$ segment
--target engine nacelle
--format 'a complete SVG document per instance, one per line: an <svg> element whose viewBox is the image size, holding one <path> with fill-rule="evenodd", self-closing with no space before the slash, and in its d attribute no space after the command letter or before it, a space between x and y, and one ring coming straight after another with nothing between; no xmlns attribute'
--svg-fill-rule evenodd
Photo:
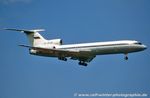
<svg viewBox="0 0 150 98"><path fill-rule="evenodd" d="M51 44L58 45L62 45L62 39L51 39L53 40L48 40L48 43Z"/></svg>

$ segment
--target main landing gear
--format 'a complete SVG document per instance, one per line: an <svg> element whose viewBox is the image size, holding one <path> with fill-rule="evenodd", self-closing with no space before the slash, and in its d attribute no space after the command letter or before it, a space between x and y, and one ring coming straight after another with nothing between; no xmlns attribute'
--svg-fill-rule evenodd
<svg viewBox="0 0 150 98"><path fill-rule="evenodd" d="M127 60L128 60L128 55L126 53L124 59Z"/></svg>
<svg viewBox="0 0 150 98"><path fill-rule="evenodd" d="M67 58L63 57L59 57L58 59L63 61L67 61Z"/></svg>
<svg viewBox="0 0 150 98"><path fill-rule="evenodd" d="M85 61L80 61L78 64L83 66L87 66L87 63L83 62Z"/></svg>

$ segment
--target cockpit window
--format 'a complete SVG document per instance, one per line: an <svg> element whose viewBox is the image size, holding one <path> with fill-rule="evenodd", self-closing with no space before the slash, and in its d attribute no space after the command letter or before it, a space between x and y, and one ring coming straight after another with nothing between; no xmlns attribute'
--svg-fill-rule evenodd
<svg viewBox="0 0 150 98"><path fill-rule="evenodd" d="M142 45L142 43L138 42L134 44Z"/></svg>
<svg viewBox="0 0 150 98"><path fill-rule="evenodd" d="M143 44L139 42L138 44L141 45Z"/></svg>

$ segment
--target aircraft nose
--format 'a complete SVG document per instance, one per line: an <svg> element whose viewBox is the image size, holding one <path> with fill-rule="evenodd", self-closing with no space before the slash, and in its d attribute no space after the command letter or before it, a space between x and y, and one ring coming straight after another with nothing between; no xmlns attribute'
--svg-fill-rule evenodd
<svg viewBox="0 0 150 98"><path fill-rule="evenodd" d="M147 49L147 47L148 46L144 45L142 46L143 50Z"/></svg>

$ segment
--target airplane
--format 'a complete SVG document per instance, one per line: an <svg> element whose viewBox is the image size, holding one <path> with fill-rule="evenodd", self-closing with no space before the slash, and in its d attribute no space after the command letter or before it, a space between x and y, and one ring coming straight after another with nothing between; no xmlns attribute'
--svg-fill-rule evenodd
<svg viewBox="0 0 150 98"><path fill-rule="evenodd" d="M138 41L132 40L124 40L116 41L98 42L86 43L72 44L68 44L64 45L62 41L62 39L55 39L47 40L38 33L46 30L42 29L37 29L31 30L19 29L9 28L5 28L5 30L17 31L22 32L26 34L29 40L30 44L30 46L28 45L18 45L20 46L29 48L29 53L32 55L42 56L49 57L55 57L59 59L60 60L67 61L67 59L78 60L79 62L78 64L83 66L87 66L87 64L93 60L97 55L116 54L123 54L125 55L124 59L127 60L128 60L128 53L137 52L145 50L148 47Z"/></svg>

